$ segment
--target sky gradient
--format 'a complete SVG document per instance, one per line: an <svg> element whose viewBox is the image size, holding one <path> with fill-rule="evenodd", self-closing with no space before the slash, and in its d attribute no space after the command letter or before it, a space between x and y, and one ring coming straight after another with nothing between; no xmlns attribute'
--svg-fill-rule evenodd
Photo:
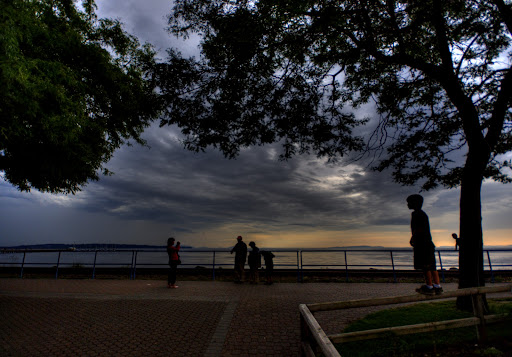
<svg viewBox="0 0 512 357"><path fill-rule="evenodd" d="M45 243L165 244L167 237L174 236L184 244L196 247L228 247L234 245L236 236L242 235L246 241L254 240L261 247L299 248L371 245L390 247L406 247L410 238L410 214L405 201L408 195L419 192L419 187L403 187L392 182L390 172L374 172L364 160L348 164L329 165L313 156L298 156L286 162L279 161L280 145L272 145L244 149L236 160L228 160L216 151L198 154L183 150L178 129L174 127L159 128L156 122L142 134L149 146L122 146L106 166L116 174L90 183L74 196L43 194L37 191L22 193L0 179L0 246ZM100 17L121 18L127 31L154 45L163 59L167 47L178 47L186 55L197 54L197 38L186 42L175 38L165 32L166 18L172 4L166 0L137 1L103 0L98 2ZM512 186L485 181L482 192L484 245L512 245ZM429 214L434 243L438 246L453 246L452 232L458 233L459 189L439 189L422 193L425 199L424 210ZM357 115L372 115L371 105Z"/></svg>

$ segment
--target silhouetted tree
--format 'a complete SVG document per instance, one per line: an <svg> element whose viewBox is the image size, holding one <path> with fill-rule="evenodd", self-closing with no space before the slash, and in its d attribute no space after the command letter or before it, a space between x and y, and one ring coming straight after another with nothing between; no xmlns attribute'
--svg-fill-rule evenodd
<svg viewBox="0 0 512 357"><path fill-rule="evenodd" d="M154 53L148 45L140 46L137 39L123 31L118 21L96 18L94 0L83 0L80 8L73 0L0 0L0 158L0 172L4 171L3 178L24 192L34 188L40 191L74 193L89 180L98 180L98 171L110 158L115 149L131 138L142 144L140 136L142 131L158 113L157 97L150 76L154 67Z"/></svg>
<svg viewBox="0 0 512 357"><path fill-rule="evenodd" d="M440 185L461 188L460 205L460 235L464 241L460 250L460 288L484 285L483 272L481 209L481 187L484 177L509 183L505 168L511 167L504 155L512 149L511 120L512 74L510 66L512 19L510 2L501 0L415 0L411 1L261 0L257 1L177 0L169 20L171 33L185 36L198 32L202 37L200 59L183 59L179 53L170 52L168 65L160 67L161 85L169 107L162 124L179 124L187 136L186 147L199 151L210 145L218 148L228 157L235 157L241 147L280 141L284 145L284 157L313 150L319 155L332 158L349 150L361 148L361 139L353 137L351 130L357 123L349 109L371 101L375 102L380 121L371 141L382 146L384 157L377 165L378 170L392 169L394 181L407 185L420 184L425 191Z"/></svg>

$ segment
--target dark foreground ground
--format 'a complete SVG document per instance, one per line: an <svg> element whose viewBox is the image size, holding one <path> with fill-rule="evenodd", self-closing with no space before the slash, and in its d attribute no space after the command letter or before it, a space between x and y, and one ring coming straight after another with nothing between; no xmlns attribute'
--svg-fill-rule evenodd
<svg viewBox="0 0 512 357"><path fill-rule="evenodd" d="M300 339L298 304L369 298L412 294L417 283L307 283L277 283L271 286L242 284L216 281L180 281L178 289L167 289L165 280L53 279L26 279L4 278L0 280L0 356L298 356ZM348 323L378 309L374 307L315 314L321 325L328 334L340 332ZM456 290L456 283L447 283L444 290Z"/></svg>

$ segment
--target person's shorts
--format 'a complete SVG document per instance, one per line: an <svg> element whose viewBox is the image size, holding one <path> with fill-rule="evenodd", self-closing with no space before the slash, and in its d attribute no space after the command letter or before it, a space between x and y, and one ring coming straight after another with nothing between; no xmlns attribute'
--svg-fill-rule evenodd
<svg viewBox="0 0 512 357"><path fill-rule="evenodd" d="M430 245L418 247L414 247L414 269L418 270L427 271L436 271L435 246L432 244L428 244Z"/></svg>

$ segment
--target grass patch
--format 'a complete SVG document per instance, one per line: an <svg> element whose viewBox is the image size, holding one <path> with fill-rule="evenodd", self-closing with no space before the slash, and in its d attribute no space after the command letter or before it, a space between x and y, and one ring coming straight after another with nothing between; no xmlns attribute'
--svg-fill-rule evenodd
<svg viewBox="0 0 512 357"><path fill-rule="evenodd" d="M391 333L383 338L371 340L353 342L335 345L342 356L366 357L377 356L381 357L388 356L510 356L512 351L512 345L509 340L512 335L512 322L507 322L489 325L488 330L489 341L484 347L476 344L477 339L476 328L472 327L445 330L431 333L426 333L398 336ZM390 309L371 314L347 327L344 332L349 332L396 326L409 325L470 317L472 313L456 310L455 301L447 301L417 304L398 308ZM512 299L489 300L489 306L492 314L512 313Z"/></svg>

